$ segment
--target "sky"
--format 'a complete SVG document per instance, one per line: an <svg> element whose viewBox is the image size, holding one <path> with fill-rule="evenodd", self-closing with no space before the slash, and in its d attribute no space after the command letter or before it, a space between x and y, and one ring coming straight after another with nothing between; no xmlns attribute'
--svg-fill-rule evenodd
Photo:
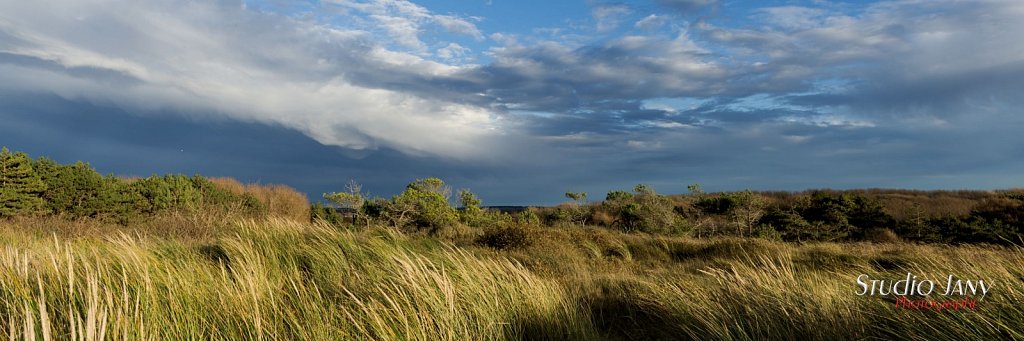
<svg viewBox="0 0 1024 341"><path fill-rule="evenodd" d="M0 145L62 162L87 161L101 172L129 176L176 173L234 177L243 181L287 184L309 194L313 201L355 179L372 195L391 196L416 178L441 177L454 188L471 188L489 205L544 205L562 202L566 191L585 191L598 200L608 191L645 183L664 193L685 193L687 184L699 183L707 190L798 190L822 188L992 189L1024 186L1024 2L1018 0L796 1L660 0L626 2L506 0L414 1L397 0L237 1L37 0L0 2Z"/></svg>

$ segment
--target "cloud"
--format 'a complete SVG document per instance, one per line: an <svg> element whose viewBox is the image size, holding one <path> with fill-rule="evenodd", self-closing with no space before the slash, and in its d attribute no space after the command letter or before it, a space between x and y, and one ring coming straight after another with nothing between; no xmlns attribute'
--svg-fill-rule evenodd
<svg viewBox="0 0 1024 341"><path fill-rule="evenodd" d="M450 32L464 34L472 37L479 41L484 39L483 33L476 27L476 25L465 19L449 15L433 15L433 20L441 26Z"/></svg>
<svg viewBox="0 0 1024 341"><path fill-rule="evenodd" d="M658 0L658 2L665 6L681 12L687 13L698 10L702 8L710 6L716 4L718 0Z"/></svg>
<svg viewBox="0 0 1024 341"><path fill-rule="evenodd" d="M186 116L217 117L285 126L305 133L321 143L355 149L393 148L408 153L460 158L484 155L500 128L490 108L442 98L417 95L378 85L359 84L358 80L372 78L371 73L411 73L410 77L442 77L456 73L460 67L431 62L412 54L389 50L373 42L366 31L336 28L313 22L246 10L234 5L185 2L133 2L107 3L38 1L0 4L0 79L1 89L55 93L67 98L115 104L142 112L172 109ZM422 8L399 1L388 3L389 11L413 17L427 15Z"/></svg>
<svg viewBox="0 0 1024 341"><path fill-rule="evenodd" d="M712 28L708 31L710 38L727 44L741 46L736 50L738 56L748 55L752 58L768 54L763 69L772 71L778 79L832 79L841 86L830 89L808 89L809 94L787 96L793 103L827 110L851 112L897 121L904 119L917 120L921 117L973 116L987 109L1021 102L1016 96L1009 95L1024 87L1024 47L1012 43L1024 30L1024 23L1017 19L1024 13L1024 4L1012 1L987 1L969 4L956 2L935 1L931 2L884 2L869 6L859 13L845 13L794 7L770 8L759 11L770 28L760 31Z"/></svg>
<svg viewBox="0 0 1024 341"><path fill-rule="evenodd" d="M371 15L370 17L376 20L380 26L384 28L395 42L409 48L417 50L421 50L425 49L425 44L418 38L421 31L418 24L414 21L406 17L382 15Z"/></svg>
<svg viewBox="0 0 1024 341"><path fill-rule="evenodd" d="M233 122L298 132L323 144L376 153L330 155L334 172L354 157L388 160L358 169L371 177L375 169L409 165L459 177L496 193L513 186L510 202L529 201L530 192L566 186L595 192L647 181L671 193L696 180L714 189L880 186L1000 186L1021 181L1022 162L1005 156L1020 154L1024 81L1024 45L1016 43L1024 32L1024 5L1016 1L890 1L857 7L827 3L758 9L735 15L749 25L708 18L680 27L665 24L680 14L652 15L633 23L636 30L617 30L628 16L628 8L595 6L592 15L602 32L567 27L558 33L488 32L485 42L467 43L437 37L484 38L473 18L437 13L407 1L338 1L318 7L316 15L291 16L240 8L236 5L187 2L11 2L0 4L0 93L12 94L3 103L14 113L21 93L50 94L69 102L122 109L124 113L154 120L174 115L198 122ZM728 11L729 4L710 1L662 2L690 12L709 7ZM34 124L30 115L21 115L3 128L12 133ZM420 174L398 171L380 175L379 183L395 182L385 178ZM317 176L318 164L291 173ZM217 140L244 149L246 143ZM67 114L96 115L95 110Z"/></svg>
<svg viewBox="0 0 1024 341"><path fill-rule="evenodd" d="M664 25L667 21L667 16L661 15L652 14L638 21L634 25L634 27L644 30L652 30L657 29Z"/></svg>
<svg viewBox="0 0 1024 341"><path fill-rule="evenodd" d="M471 50L456 43L451 43L446 46L442 48L438 49L437 53L438 57L446 60L455 61L461 60L467 56L471 51Z"/></svg>
<svg viewBox="0 0 1024 341"><path fill-rule="evenodd" d="M555 42L545 42L529 46L515 45L491 50L493 61L490 65L458 71L459 76L484 84L497 104L516 109L562 111L593 102L615 100L635 100L654 97L711 96L723 90L718 85L731 73L714 61L703 57L706 52L683 33L672 37L626 36L597 45L574 48Z"/></svg>
<svg viewBox="0 0 1024 341"><path fill-rule="evenodd" d="M822 17L828 14L826 10L818 8L795 6L783 6L779 7L770 7L757 10L763 14L762 20L769 24L781 28L792 30L801 29L808 29L823 25Z"/></svg>
<svg viewBox="0 0 1024 341"><path fill-rule="evenodd" d="M1022 146L1007 129L1024 126L1024 117L1015 109L1024 106L1024 101L1014 94L1024 90L1024 48L1013 42L1024 30L1022 5L1012 1L975 2L882 2L849 12L828 8L767 8L754 12L755 25L738 28L699 23L673 37L658 32L641 36L623 36L580 46L548 41L531 45L517 44L491 50L495 62L482 68L461 71L492 85L487 93L506 109L524 111L517 119L525 131L548 138L545 142L611 162L634 165L632 173L646 163L657 168L683 167L680 160L706 160L702 164L736 176L737 182L761 186L780 181L814 187L796 177L780 180L743 176L742 168L754 165L768 174L802 173L791 165L804 165L810 169L828 169L829 175L814 176L824 186L941 186L943 178L981 186L961 174L989 174L1004 179L1014 178L999 169L1018 169L1021 165L998 157ZM645 107L639 103L654 98L695 98L706 100L699 108ZM953 148L940 141L966 141ZM648 158L637 161L635 153L642 150Z"/></svg>
<svg viewBox="0 0 1024 341"><path fill-rule="evenodd" d="M436 14L424 7L405 0L367 0L363 1L351 0L331 0L326 2L346 10L353 10L359 13L367 15L375 21L377 27L385 30L391 38L401 45L420 51L424 50L426 45L420 38L427 25L436 25L448 32L470 36L478 41L483 39L484 35L473 22L461 16Z"/></svg>
<svg viewBox="0 0 1024 341"><path fill-rule="evenodd" d="M632 11L629 6L621 4L598 4L592 8L591 13L596 22L596 28L597 32L607 32L615 29L619 27L624 16L629 15Z"/></svg>

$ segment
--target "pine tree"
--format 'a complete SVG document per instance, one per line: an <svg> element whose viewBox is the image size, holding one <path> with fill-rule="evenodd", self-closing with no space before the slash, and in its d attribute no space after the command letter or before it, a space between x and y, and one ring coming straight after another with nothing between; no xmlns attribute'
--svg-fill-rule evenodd
<svg viewBox="0 0 1024 341"><path fill-rule="evenodd" d="M40 210L43 204L42 194L46 188L45 184L37 173L33 170L31 157L21 152L11 153L6 147L0 150L0 216L11 216L36 212Z"/></svg>

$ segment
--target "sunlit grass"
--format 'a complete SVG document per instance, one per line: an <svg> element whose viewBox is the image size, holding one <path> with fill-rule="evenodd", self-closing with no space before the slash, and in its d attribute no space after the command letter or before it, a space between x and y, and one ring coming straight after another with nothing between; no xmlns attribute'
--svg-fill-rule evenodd
<svg viewBox="0 0 1024 341"><path fill-rule="evenodd" d="M382 228L357 231L339 230L331 226L279 220L249 221L209 228L217 230L192 237L131 230L109 231L95 228L72 234L13 221L0 224L0 330L7 338L48 340L153 339L546 339L830 339L865 338L960 339L1024 338L1020 325L1024 324L1024 252L1019 248L893 244L791 244L751 239L706 240L621 234L597 229L540 230L531 246L498 252L462 242L406 235ZM854 278L863 272L874 277L899 278L908 273L939 280L952 273L962 278L980 278L994 285L976 311L934 312L895 309L890 298L857 296Z"/></svg>

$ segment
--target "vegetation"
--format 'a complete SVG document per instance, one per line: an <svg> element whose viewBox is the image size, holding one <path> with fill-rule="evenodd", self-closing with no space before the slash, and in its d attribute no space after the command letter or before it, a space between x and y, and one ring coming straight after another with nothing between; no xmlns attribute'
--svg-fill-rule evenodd
<svg viewBox="0 0 1024 341"><path fill-rule="evenodd" d="M535 213L549 226L563 226L566 221L588 221L593 225L622 231L672 235L685 235L697 238L722 237L756 237L798 242L817 241L847 242L876 240L881 235L914 242L935 243L982 243L1019 245L1024 243L1024 190L991 191L813 190L801 192L758 192L748 191L717 193L706 193L697 185L690 185L691 194L668 196L657 194L651 186L636 185L633 192L610 191L602 202L583 204L576 201L550 208L538 208Z"/></svg>
<svg viewBox="0 0 1024 341"><path fill-rule="evenodd" d="M23 153L13 153L4 148L0 153L0 218L20 216L58 216L68 219L92 219L124 225L135 224L158 217L175 216L202 217L209 221L274 216L303 220L310 216L309 202L304 195L286 186L272 185L243 184L228 178L209 179L201 176L167 175L125 179L111 175L103 176L85 162L63 165L45 158L33 159Z"/></svg>
<svg viewBox="0 0 1024 341"><path fill-rule="evenodd" d="M40 194L46 189L46 185L42 182L38 174L33 171L30 158L25 153L11 153L6 147L0 150L0 216L9 216L23 214L30 214L40 209L43 203Z"/></svg>
<svg viewBox="0 0 1024 341"><path fill-rule="evenodd" d="M229 178L205 178L200 176L164 175L131 180L101 175L84 162L64 166L45 158L36 159L3 149L0 159L0 217L48 215L76 219L95 219L129 225L158 216L192 216L201 211L207 221L241 218L284 217L295 220L324 220L339 227L389 226L403 232L425 232L434 236L457 234L464 228L482 230L516 221L535 226L562 227L596 226L626 232L707 238L714 237L755 237L799 242L816 241L860 241L897 240L930 243L986 243L1007 245L1024 243L1024 190L992 191L816 190L801 192L740 192L706 193L696 184L689 186L690 194L669 196L657 193L653 187L639 183L632 191L610 191L602 202L588 202L586 192L565 192L568 202L554 207L532 208L517 215L485 209L480 198L466 188L457 192L458 207L452 206L452 189L439 178L418 179L407 185L404 191L390 198L369 197L356 182L350 182L345 191L324 194L330 206L310 205L304 195L286 186L245 184Z"/></svg>
<svg viewBox="0 0 1024 341"><path fill-rule="evenodd" d="M0 223L0 239L6 245L0 259L0 333L14 339L422 339L848 339L852 338L953 339L1022 338L1024 283L1017 277L1024 272L1024 251L1020 247L811 243L802 245L754 239L698 239L615 232L600 228L568 228L530 231L528 235L482 234L484 242L439 239L421 234L402 234L387 226L355 230L287 220L241 220L209 227L206 233L179 235L168 229L134 230L118 225L93 227L32 219ZM894 309L891 299L855 295L854 277L861 273L881 278L900 278L908 272L939 277L951 272L964 278L982 278L995 284L976 310L932 312Z"/></svg>
<svg viewBox="0 0 1024 341"><path fill-rule="evenodd" d="M603 201L587 202L585 192L566 192L566 204L506 212L489 209L467 188L454 193L438 178L417 179L391 198L372 197L353 181L344 191L324 194L328 204L309 204L303 194L284 186L241 183L232 179L174 175L129 179L101 175L85 163L66 165L4 150L0 156L0 333L11 339L533 339L969 339L1024 338L1018 326L1024 323L1024 238L1024 191L920 191L880 190L707 193L694 184L687 195L662 195L646 184L607 193ZM993 289L973 310L935 312L895 309L892 296L858 296L855 279L861 273L875 278L902 279L909 273L943 281L946 275L985 280Z"/></svg>

